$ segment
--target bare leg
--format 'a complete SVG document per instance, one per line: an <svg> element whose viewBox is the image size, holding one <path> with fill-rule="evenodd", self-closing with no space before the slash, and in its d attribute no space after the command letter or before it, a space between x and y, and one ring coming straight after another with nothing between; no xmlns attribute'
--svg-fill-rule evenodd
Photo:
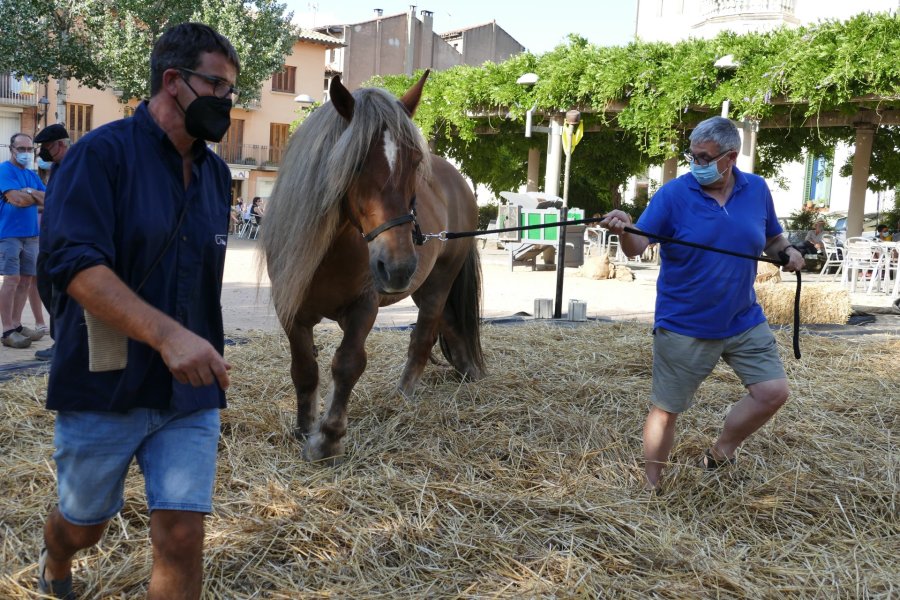
<svg viewBox="0 0 900 600"><path fill-rule="evenodd" d="M722 433L710 449L714 458L719 459L729 458L733 456L738 446L748 437L768 421L783 405L787 401L789 393L787 379L777 379L747 386L748 393L732 407L726 418Z"/></svg>
<svg viewBox="0 0 900 600"><path fill-rule="evenodd" d="M36 326L41 327L47 327L44 318L43 306L38 289L36 278L32 277L28 293L28 302L32 311L32 312Z"/></svg>
<svg viewBox="0 0 900 600"><path fill-rule="evenodd" d="M13 320L14 302L15 295L19 285L19 276L8 275L3 277L2 285L0 285L0 320L2 324L3 331L7 331L18 326Z"/></svg>
<svg viewBox="0 0 900 600"><path fill-rule="evenodd" d="M33 282L35 278L32 276L24 276L19 276L19 282L14 294L12 308L12 326L17 327L21 325L22 314Z"/></svg>
<svg viewBox="0 0 900 600"><path fill-rule="evenodd" d="M202 557L204 532L203 513L168 510L156 510L151 513L151 538L153 549L153 564L148 594L149 600L186 600L200 598L203 572Z"/></svg>
<svg viewBox="0 0 900 600"><path fill-rule="evenodd" d="M95 545L101 539L107 523L90 526L81 526L75 525L65 520L56 507L49 515L44 527L44 539L47 550L47 557L44 577L48 580L63 580L71 573L72 559L77 552Z"/></svg>
<svg viewBox="0 0 900 600"><path fill-rule="evenodd" d="M674 444L674 438L675 426L678 414L665 411L655 406L651 407L644 425L643 435L646 485L646 489L656 489L659 485L659 481L663 467L668 463L669 456Z"/></svg>

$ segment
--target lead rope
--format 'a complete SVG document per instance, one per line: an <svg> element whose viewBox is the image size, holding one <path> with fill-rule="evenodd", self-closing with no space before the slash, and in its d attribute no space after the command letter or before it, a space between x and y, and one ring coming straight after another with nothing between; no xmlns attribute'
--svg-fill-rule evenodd
<svg viewBox="0 0 900 600"><path fill-rule="evenodd" d="M642 231L626 226L623 231L650 239L677 244L761 262L766 262L780 266L788 265L789 259L785 251L780 251L778 259L741 253ZM435 234L424 234L424 240L437 239L443 241L459 238L472 237L489 233L499 233L537 229L553 227L594 223L601 222L602 218L585 219L489 230L462 232L449 232L445 231ZM795 271L796 285L794 304L794 322L792 339L794 356L798 361L801 357L799 338L800 320L801 276L800 271Z"/></svg>

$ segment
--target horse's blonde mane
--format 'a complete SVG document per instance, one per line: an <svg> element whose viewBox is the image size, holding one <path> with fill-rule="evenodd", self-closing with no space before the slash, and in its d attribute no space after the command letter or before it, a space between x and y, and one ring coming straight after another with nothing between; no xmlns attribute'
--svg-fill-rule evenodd
<svg viewBox="0 0 900 600"><path fill-rule="evenodd" d="M272 285L271 294L278 318L286 328L290 327L307 293L312 277L332 243L341 223L341 202L376 138L385 129L390 132L399 147L417 150L423 157L419 172L427 178L430 174L430 154L425 139L396 98L386 91L376 88L362 88L353 93L355 103L353 117L349 124L329 102L313 111L291 137L271 196L267 202L265 220L260 237L263 250L259 255L259 272L266 268Z"/></svg>

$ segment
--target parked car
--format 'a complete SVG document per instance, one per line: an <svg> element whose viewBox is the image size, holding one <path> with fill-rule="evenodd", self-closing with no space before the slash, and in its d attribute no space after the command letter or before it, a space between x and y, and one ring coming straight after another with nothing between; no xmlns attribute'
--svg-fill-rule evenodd
<svg viewBox="0 0 900 600"><path fill-rule="evenodd" d="M862 237L871 238L875 238L875 228L878 223L878 213L866 213L864 217ZM839 245L843 245L846 239L847 221L847 216L840 216L835 221L833 227L833 231L836 241Z"/></svg>

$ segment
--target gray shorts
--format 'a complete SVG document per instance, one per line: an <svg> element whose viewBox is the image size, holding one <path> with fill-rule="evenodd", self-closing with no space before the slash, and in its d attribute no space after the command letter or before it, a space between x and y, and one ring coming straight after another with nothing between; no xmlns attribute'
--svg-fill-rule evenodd
<svg viewBox="0 0 900 600"><path fill-rule="evenodd" d="M0 239L0 275L7 276L35 276L39 242L39 238L35 236L22 238L16 237Z"/></svg>
<svg viewBox="0 0 900 600"><path fill-rule="evenodd" d="M745 387L757 383L786 378L774 336L766 321L732 337L712 340L692 338L661 328L655 329L651 403L663 410L673 413L681 413L688 409L693 403L695 393L701 383L714 369L720 357L735 371Z"/></svg>

